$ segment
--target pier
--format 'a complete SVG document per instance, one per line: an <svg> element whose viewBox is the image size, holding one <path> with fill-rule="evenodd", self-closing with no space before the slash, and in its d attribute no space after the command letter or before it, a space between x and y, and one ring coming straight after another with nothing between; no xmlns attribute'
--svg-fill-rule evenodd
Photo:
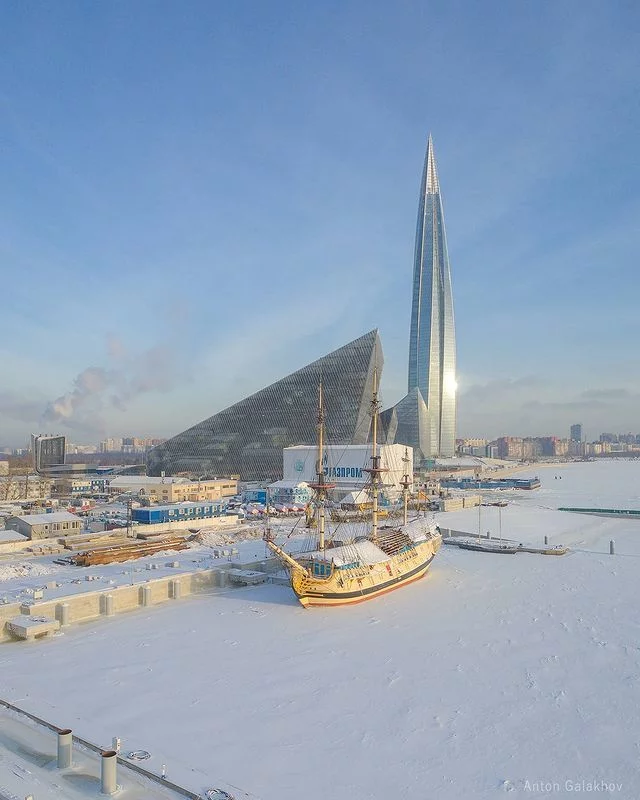
<svg viewBox="0 0 640 800"><path fill-rule="evenodd" d="M640 510L597 508L565 507L559 507L558 510L563 511L603 517L619 519L636 519L640 520Z"/></svg>

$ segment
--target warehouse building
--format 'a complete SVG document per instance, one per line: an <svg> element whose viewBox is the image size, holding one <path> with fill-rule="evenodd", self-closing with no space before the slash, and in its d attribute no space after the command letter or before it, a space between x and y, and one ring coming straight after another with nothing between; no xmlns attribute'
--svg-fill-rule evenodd
<svg viewBox="0 0 640 800"><path fill-rule="evenodd" d="M8 518L5 524L6 528L17 532L30 539L56 538L78 534L82 531L82 521L76 516L68 512L54 512L52 513L21 515Z"/></svg>
<svg viewBox="0 0 640 800"><path fill-rule="evenodd" d="M194 481L180 477L155 477L129 475L114 477L109 484L110 494L123 493L133 493L141 499L145 498L154 503L168 503L209 501L220 500L224 498L234 496L237 492L237 480L229 478L213 479Z"/></svg>

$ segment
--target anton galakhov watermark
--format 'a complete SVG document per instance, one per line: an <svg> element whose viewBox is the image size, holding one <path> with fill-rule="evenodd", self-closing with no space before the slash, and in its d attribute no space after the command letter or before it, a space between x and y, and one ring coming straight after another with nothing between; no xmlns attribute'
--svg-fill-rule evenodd
<svg viewBox="0 0 640 800"><path fill-rule="evenodd" d="M558 781L540 780L524 780L523 790L539 793L563 792L580 794L587 793L621 793L624 784L613 781L609 781L601 779L592 778L590 779L582 779Z"/></svg>

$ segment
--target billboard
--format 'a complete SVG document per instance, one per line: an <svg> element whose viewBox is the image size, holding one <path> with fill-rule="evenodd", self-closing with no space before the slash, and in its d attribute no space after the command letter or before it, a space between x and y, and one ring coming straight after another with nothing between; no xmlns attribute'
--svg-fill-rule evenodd
<svg viewBox="0 0 640 800"><path fill-rule="evenodd" d="M325 447L323 462L323 470L325 477L339 488L351 489L362 488L369 480L369 475L366 470L371 464L371 444L362 445L329 445ZM381 466L386 470L382 476L382 482L385 488L393 494L401 491L401 482L404 474L408 473L411 479L413 475L413 449L404 445L379 445L378 450L381 460ZM316 448L311 446L294 446L283 449L283 480L297 482L313 482L316 477ZM409 460L404 462L405 451Z"/></svg>
<svg viewBox="0 0 640 800"><path fill-rule="evenodd" d="M34 470L38 473L45 471L48 467L65 464L66 455L66 437L63 435L38 435L32 434L32 454Z"/></svg>

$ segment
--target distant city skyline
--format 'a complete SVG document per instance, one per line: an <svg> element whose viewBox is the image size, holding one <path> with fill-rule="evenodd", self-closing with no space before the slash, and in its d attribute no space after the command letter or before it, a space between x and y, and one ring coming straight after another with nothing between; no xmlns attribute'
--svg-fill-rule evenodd
<svg viewBox="0 0 640 800"><path fill-rule="evenodd" d="M218 5L195 0L188 4L132 5L72 4L62 13L53 5L12 4L3 9L0 50L4 73L12 76L0 93L4 136L0 156L0 252L4 304L0 320L0 443L25 447L31 431L58 430L83 443L140 430L162 439L242 399L372 328L379 327L387 362L380 394L387 408L405 394L417 164L423 159L425 132L432 130L446 184L447 230L454 273L457 351L457 436L564 435L578 418L588 439L610 428L636 430L640 397L640 318L637 313L640 187L637 147L640 7L541 3L510 10L495 2L467 8L367 3Z"/></svg>
<svg viewBox="0 0 640 800"><path fill-rule="evenodd" d="M627 431L610 432L604 431L592 437L583 436L582 440L577 440L571 435L557 436L552 434L520 435L516 432L508 432L501 436L492 438L480 437L457 437L456 442L456 449L464 453L480 450L483 446L500 443L500 440L519 440L523 441L542 440L548 441L553 440L568 445L567 451L570 456L571 445L581 441L583 445L603 444L605 448L599 451L592 448L585 451L585 455L614 452L619 446L623 453L627 448L636 452L640 449L640 432L635 433ZM128 456L145 453L151 448L166 441L147 437L117 437L99 442L77 443L67 441L66 450L68 455L76 456L87 455L102 455L106 456L119 455ZM30 453L28 442L19 447L10 447L0 442L0 461L12 455L24 456ZM145 443L143 447L125 444L127 439L136 439Z"/></svg>

